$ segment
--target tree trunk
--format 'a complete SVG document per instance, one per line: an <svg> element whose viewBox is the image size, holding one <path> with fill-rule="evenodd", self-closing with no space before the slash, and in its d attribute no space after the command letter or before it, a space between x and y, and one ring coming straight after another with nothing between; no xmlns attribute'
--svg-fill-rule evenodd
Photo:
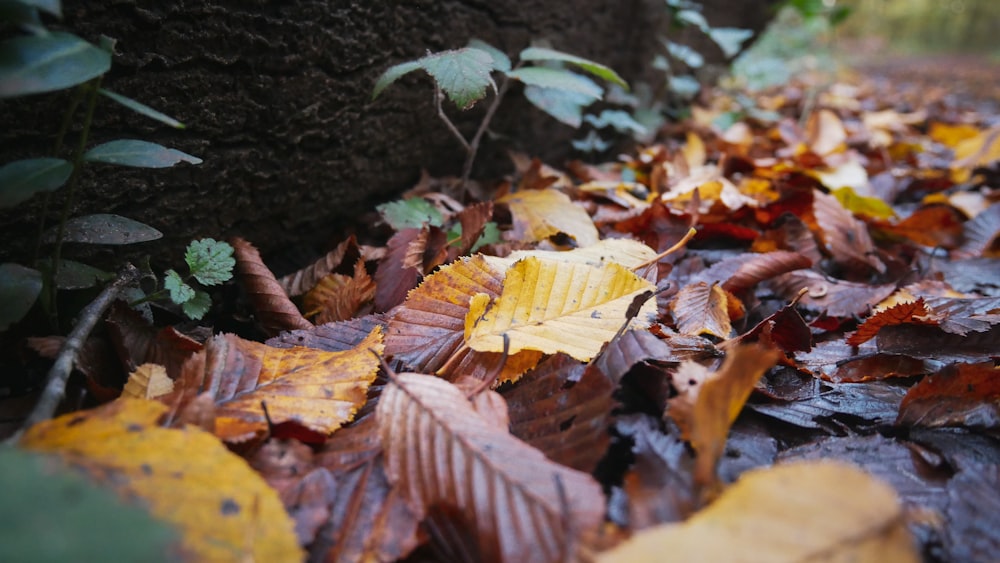
<svg viewBox="0 0 1000 563"><path fill-rule="evenodd" d="M663 0L447 0L348 1L344 0L214 0L153 2L137 0L72 0L65 2L66 27L92 41L102 34L118 39L117 56L103 85L182 120L189 128L174 131L102 99L92 135L92 144L118 138L146 139L202 157L202 165L149 171L94 164L86 170L72 215L107 211L142 221L165 232L164 239L134 249L152 254L158 263L178 266L180 251L192 237L243 235L268 255L293 244L325 243L379 202L392 198L414 183L423 166L435 174L459 173L463 152L434 114L429 78L413 73L373 102L370 96L375 79L390 65L434 51L462 46L471 38L480 38L513 55L535 39L547 39L553 47L607 64L631 81L651 78L650 60L663 49L657 38L667 21ZM559 164L566 155L573 132L512 97L501 107L496 126L508 144L488 143L477 175L497 173L503 149L512 146ZM69 95L62 93L0 102L0 123L9 124L0 135L0 162L48 154ZM41 208L38 198L0 215L0 259L23 259ZM705 3L707 20L761 30L769 17L771 0L744 1L737 12L720 0ZM472 132L483 110L482 106L460 116L460 128Z"/></svg>

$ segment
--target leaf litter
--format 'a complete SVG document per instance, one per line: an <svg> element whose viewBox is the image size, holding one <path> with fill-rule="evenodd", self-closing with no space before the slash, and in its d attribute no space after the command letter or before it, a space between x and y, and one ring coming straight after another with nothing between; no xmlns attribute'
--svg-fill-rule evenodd
<svg viewBox="0 0 1000 563"><path fill-rule="evenodd" d="M505 181L447 195L427 188L449 182L425 177L407 199L382 206L384 245L360 245L376 232L346 238L308 267L278 279L248 240L234 239L237 282L249 301L258 337L225 333L189 338L172 326L158 328L128 309L115 306L79 366L99 408L74 412L32 428L20 446L56 455L123 497L136 499L181 533L175 550L202 559L217 557L346 561L432 558L501 561L620 561L987 560L1000 551L1000 533L983 507L1000 506L1000 375L1000 205L997 131L989 116L939 103L909 113L899 95L864 82L828 88L805 117L800 83L759 95L777 120L745 119L721 129L733 102L724 91L635 153L604 164L568 163L565 172L524 155L513 155L516 173ZM106 367L110 349L123 372ZM448 92L462 106L462 92Z"/></svg>

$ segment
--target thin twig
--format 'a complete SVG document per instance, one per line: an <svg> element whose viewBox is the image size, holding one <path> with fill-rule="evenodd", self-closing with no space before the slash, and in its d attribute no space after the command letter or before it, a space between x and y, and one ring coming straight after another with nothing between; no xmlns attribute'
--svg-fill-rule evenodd
<svg viewBox="0 0 1000 563"><path fill-rule="evenodd" d="M64 397L67 380L71 372L77 356L88 336L103 313L123 289L139 277L139 270L130 263L126 263L115 279L97 297L81 311L79 320L67 337L57 357L48 374L46 385L37 403L20 430L7 440L8 444L16 443L26 429L37 423L51 418Z"/></svg>
<svg viewBox="0 0 1000 563"><path fill-rule="evenodd" d="M641 269L656 263L663 258L677 251L693 238L697 231L692 226L680 241L665 251L642 263L633 267L631 271L635 272Z"/></svg>
<svg viewBox="0 0 1000 563"><path fill-rule="evenodd" d="M468 154L471 148L469 143L454 124L447 116L443 108L443 104L444 94L435 80L435 104L439 118L443 121L449 130L460 142Z"/></svg>
<svg viewBox="0 0 1000 563"><path fill-rule="evenodd" d="M464 188L468 183L471 173L474 161L478 151L481 140L500 105L509 87L511 81L507 78L502 78L501 84L495 95L494 99L483 118L477 131L470 143L467 152L466 160L463 166L463 171L461 185Z"/></svg>

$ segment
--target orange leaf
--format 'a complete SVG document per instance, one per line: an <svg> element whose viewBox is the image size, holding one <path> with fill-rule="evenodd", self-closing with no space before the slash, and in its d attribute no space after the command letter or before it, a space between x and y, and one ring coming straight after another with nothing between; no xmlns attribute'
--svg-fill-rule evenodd
<svg viewBox="0 0 1000 563"><path fill-rule="evenodd" d="M694 475L696 484L707 486L716 482L715 468L723 452L730 427L737 417L755 385L764 373L777 362L781 352L752 344L734 347L727 354L724 362L718 371L709 375L705 381L670 401L668 413L682 429L687 429L689 440L696 453Z"/></svg>
<svg viewBox="0 0 1000 563"><path fill-rule="evenodd" d="M314 325L304 318L285 292L282 286L263 262L257 249L247 241L239 237L234 237L229 241L233 247L236 261L235 272L255 311L262 328L270 335L286 330L310 328Z"/></svg>
<svg viewBox="0 0 1000 563"><path fill-rule="evenodd" d="M352 351L332 352L300 347L283 349L241 339L233 335L219 335L210 340L205 351L189 361L176 392L181 394L180 411L198 395L205 392L210 393L216 404L216 435L226 441L240 442L262 435L269 427L261 402L266 403L268 415L273 423L293 422L311 431L325 435L331 433L353 417L358 408L365 403L367 390L377 373L380 364L371 351L382 352L382 329L376 329ZM161 399L167 404L174 404L175 398L170 396Z"/></svg>
<svg viewBox="0 0 1000 563"><path fill-rule="evenodd" d="M322 278L305 296L302 303L309 315L316 314L315 323L320 324L346 320L352 318L361 307L372 300L375 294L375 283L368 274L363 260L359 259L355 264L353 277L337 274L330 274Z"/></svg>
<svg viewBox="0 0 1000 563"><path fill-rule="evenodd" d="M990 361L976 364L957 364L947 367L938 374L925 378L911 388L904 397L900 405L896 425L934 427L949 426L961 426L994 430L1000 427L1000 370Z"/></svg>
<svg viewBox="0 0 1000 563"><path fill-rule="evenodd" d="M181 533L182 549L191 560L210 561L250 560L263 561L299 561L302 557L291 522L274 490L240 458L231 452L214 437L195 428L174 429L161 427L161 420L168 409L158 402L133 399L120 399L101 408L67 415L35 425L22 437L21 446L32 450L57 454L68 463L90 475L93 479L117 490L122 496L139 499L155 517L173 524Z"/></svg>
<svg viewBox="0 0 1000 563"><path fill-rule="evenodd" d="M404 373L397 376L383 392L376 412L390 481L400 488L404 497L421 514L427 514L434 506L451 506L464 525L474 531L480 557L484 560L539 562L571 560L578 558L578 550L603 521L604 499L600 486L591 476L553 463L537 450L518 440L478 413L460 389L442 379L418 374Z"/></svg>
<svg viewBox="0 0 1000 563"><path fill-rule="evenodd" d="M894 306L876 313L864 321L858 328L856 332L847 339L847 343L853 346L859 345L875 337L880 329L886 326L908 323L925 324L938 324L916 318L929 316L930 312L921 297L911 302L900 303Z"/></svg>
<svg viewBox="0 0 1000 563"><path fill-rule="evenodd" d="M919 208L905 219L896 224L878 223L876 227L880 230L904 237L918 244L931 247L940 246L947 248L956 248L962 242L963 220L961 212L949 205L931 205Z"/></svg>
<svg viewBox="0 0 1000 563"><path fill-rule="evenodd" d="M353 235L343 241L332 250L312 264L302 269L280 278L278 282L285 290L288 295L292 297L304 294L319 283L321 279L334 272L343 269L344 264L349 266L361 257L360 250Z"/></svg>

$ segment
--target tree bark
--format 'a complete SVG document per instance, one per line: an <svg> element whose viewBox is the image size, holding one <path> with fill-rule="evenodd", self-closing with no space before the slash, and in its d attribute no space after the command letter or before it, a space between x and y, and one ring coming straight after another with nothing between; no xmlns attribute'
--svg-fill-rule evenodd
<svg viewBox="0 0 1000 563"><path fill-rule="evenodd" d="M464 152L439 121L432 106L433 89L427 76L408 76L375 101L370 98L375 79L390 65L434 51L463 46L470 38L480 38L514 55L533 40L546 39L556 48L605 63L632 81L652 79L650 59L663 48L658 39L667 19L662 0L443 0L214 0L153 2L144 0L81 0L65 2L65 27L92 41L102 34L118 39L117 55L103 85L182 120L189 128L173 130L101 100L91 144L118 138L145 139L188 152L205 160L201 165L152 170L88 166L73 215L107 211L142 221L163 231L165 239L91 258L108 266L136 252L152 254L157 264L177 266L183 248L193 237L243 235L268 255L293 245L321 245L357 221L362 214L415 183L423 166L435 174L458 174ZM501 106L496 129L506 140L488 143L474 176L495 175L505 164L502 149L515 147L558 164L567 156L573 131L535 111L515 95ZM0 162L48 154L69 95L62 93L0 102ZM10 244L0 245L0 260L24 259L40 209L39 198L0 214L0 236ZM723 0L705 2L708 22L761 29L769 17L771 0L746 1L735 11ZM484 107L458 115L459 128L472 132Z"/></svg>

